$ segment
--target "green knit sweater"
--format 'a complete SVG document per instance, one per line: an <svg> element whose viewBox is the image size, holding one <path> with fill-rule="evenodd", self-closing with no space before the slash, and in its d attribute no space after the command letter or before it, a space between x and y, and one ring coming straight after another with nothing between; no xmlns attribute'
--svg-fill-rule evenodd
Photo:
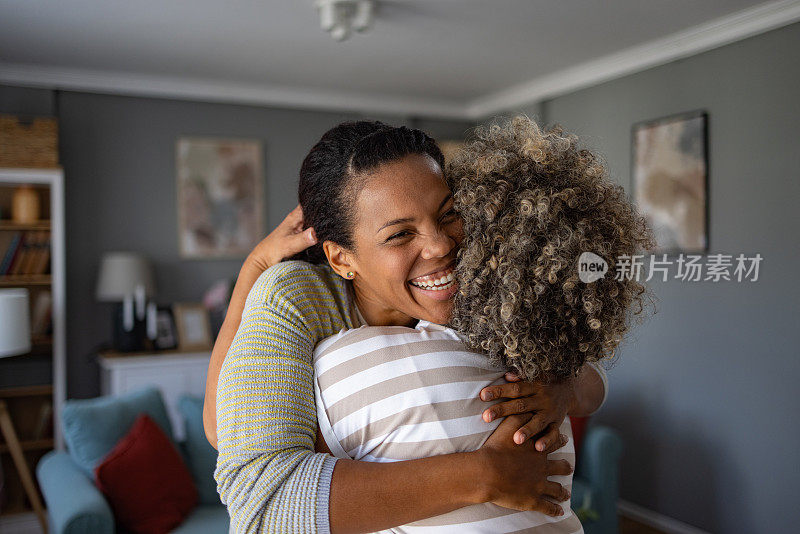
<svg viewBox="0 0 800 534"><path fill-rule="evenodd" d="M329 455L314 452L317 425L313 379L312 351L319 341L342 330L360 326L345 281L333 273L329 267L291 261L276 264L261 275L248 295L240 326L228 352L218 380L217 397L217 429L219 454L215 476L222 501L228 508L232 527L237 532L280 532L293 533L330 532L328 515L331 479L336 459Z"/></svg>

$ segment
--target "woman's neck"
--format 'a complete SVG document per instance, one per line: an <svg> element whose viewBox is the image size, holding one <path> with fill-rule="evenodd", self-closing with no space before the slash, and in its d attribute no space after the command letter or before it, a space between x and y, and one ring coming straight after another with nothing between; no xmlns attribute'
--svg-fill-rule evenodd
<svg viewBox="0 0 800 534"><path fill-rule="evenodd" d="M363 295L354 287L355 303L363 318L368 326L413 326L417 320L403 313L385 306L378 302Z"/></svg>

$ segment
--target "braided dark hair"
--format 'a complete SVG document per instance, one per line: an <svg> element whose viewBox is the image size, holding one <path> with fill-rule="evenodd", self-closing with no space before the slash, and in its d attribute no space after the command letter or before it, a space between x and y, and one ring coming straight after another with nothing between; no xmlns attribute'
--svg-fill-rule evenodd
<svg viewBox="0 0 800 534"><path fill-rule="evenodd" d="M378 121L356 121L343 123L326 132L310 151L303 162L300 171L298 194L306 227L313 227L318 239L317 244L293 258L318 263L327 263L322 244L326 241L332 241L345 248L353 249L353 227L355 199L365 181L359 179L384 164L397 161L410 154L429 155L444 169L444 159L441 151L435 141L421 130L404 127L393 127Z"/></svg>

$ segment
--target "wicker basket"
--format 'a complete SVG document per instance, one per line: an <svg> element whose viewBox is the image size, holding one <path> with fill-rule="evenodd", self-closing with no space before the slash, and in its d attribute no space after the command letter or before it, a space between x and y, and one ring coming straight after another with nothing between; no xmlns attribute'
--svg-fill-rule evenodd
<svg viewBox="0 0 800 534"><path fill-rule="evenodd" d="M0 115L0 167L14 167L43 168L58 167L58 126L56 118L35 118L30 121L25 121L16 116L6 115Z"/></svg>

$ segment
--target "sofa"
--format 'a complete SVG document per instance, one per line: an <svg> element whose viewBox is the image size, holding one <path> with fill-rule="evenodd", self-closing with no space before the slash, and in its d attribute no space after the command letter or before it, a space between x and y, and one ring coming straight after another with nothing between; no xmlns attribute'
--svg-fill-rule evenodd
<svg viewBox="0 0 800 534"><path fill-rule="evenodd" d="M112 534L117 530L110 506L95 485L90 468L99 461L132 424L137 414L146 413L171 433L169 422L160 393L153 387L122 396L66 402L61 419L70 452L52 451L42 458L37 467L37 476L47 505L51 531L57 534ZM608 427L596 425L588 427L582 440L572 487L572 507L581 519L586 534L616 534L618 530L617 509L619 461L623 444L617 433ZM199 504L173 533L181 534L227 533L229 528L228 513L219 500L213 475L217 452L206 442L202 420L202 398L185 397L180 400L179 407L185 423L186 437L177 446L194 479L198 492Z"/></svg>
<svg viewBox="0 0 800 534"><path fill-rule="evenodd" d="M53 451L44 456L37 465L37 478L46 502L51 532L58 534L114 534L117 529L112 510L104 496L96 487L92 470L127 432L141 413L149 415L173 441L192 476L198 495L198 504L173 532L179 534L226 534L229 529L229 517L217 494L213 473L216 462L216 452L206 441L202 420L202 399L186 396L180 399L179 407L185 426L185 439L175 443L172 430L160 392L154 388L147 388L121 396L67 401L62 411L61 422L68 451Z"/></svg>

